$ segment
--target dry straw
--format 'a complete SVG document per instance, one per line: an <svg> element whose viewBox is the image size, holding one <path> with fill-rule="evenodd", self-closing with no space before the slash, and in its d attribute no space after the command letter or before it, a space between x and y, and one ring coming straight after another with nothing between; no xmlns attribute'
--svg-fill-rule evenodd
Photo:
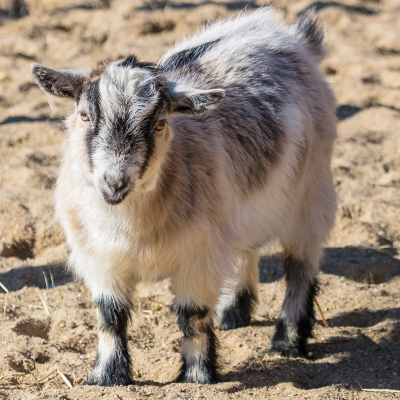
<svg viewBox="0 0 400 400"><path fill-rule="evenodd" d="M44 298L42 294L39 289L40 288L35 287L35 291L36 291L39 297L43 304L45 310L47 314L50 314L48 307Z"/></svg>
<svg viewBox="0 0 400 400"><path fill-rule="evenodd" d="M42 271L44 278L47 291L48 289L49 291L49 286L47 276L45 272L46 271Z"/></svg>
<svg viewBox="0 0 400 400"><path fill-rule="evenodd" d="M52 371L44 377L40 379L36 382L41 383L44 381L52 375L57 372L57 369L55 369Z"/></svg>
<svg viewBox="0 0 400 400"><path fill-rule="evenodd" d="M44 309L45 307L41 305L29 304L25 303L13 302L8 303L12 306L26 307L31 308L39 308ZM48 308L55 308L55 307L47 305ZM5 302L5 300L0 299L0 302Z"/></svg>
<svg viewBox="0 0 400 400"><path fill-rule="evenodd" d="M3 290L7 293L10 291L6 288L6 286L0 282L0 287L4 289Z"/></svg>
<svg viewBox="0 0 400 400"><path fill-rule="evenodd" d="M24 376L27 374L25 373L20 373L15 372L8 374L1 377L0 378L0 382L4 380L6 380L10 378L12 378L16 376Z"/></svg>
<svg viewBox="0 0 400 400"><path fill-rule="evenodd" d="M6 293L4 301L4 319L6 319L6 311L7 307L8 293Z"/></svg>
<svg viewBox="0 0 400 400"><path fill-rule="evenodd" d="M9 291L5 285L0 282L0 286L6 293L4 301L4 319L6 319L6 313L7 305L8 295Z"/></svg>
<svg viewBox="0 0 400 400"><path fill-rule="evenodd" d="M64 381L68 386L70 388L72 388L72 384L70 382L62 372L58 369L57 368L57 372Z"/></svg>
<svg viewBox="0 0 400 400"><path fill-rule="evenodd" d="M52 287L53 289L55 285L54 282L54 277L50 268L51 267L48 267L51 280Z"/></svg>
<svg viewBox="0 0 400 400"><path fill-rule="evenodd" d="M49 383L47 383L43 389L40 395L40 397L42 397L44 393L47 389L49 387Z"/></svg>
<svg viewBox="0 0 400 400"><path fill-rule="evenodd" d="M314 298L314 301L318 309L323 321L325 328L329 328L328 322L327 321L324 316L321 308L316 298Z"/></svg>
<svg viewBox="0 0 400 400"><path fill-rule="evenodd" d="M120 397L117 393L116 394L114 389L113 388L113 393L117 399L122 400L123 400L121 396Z"/></svg>

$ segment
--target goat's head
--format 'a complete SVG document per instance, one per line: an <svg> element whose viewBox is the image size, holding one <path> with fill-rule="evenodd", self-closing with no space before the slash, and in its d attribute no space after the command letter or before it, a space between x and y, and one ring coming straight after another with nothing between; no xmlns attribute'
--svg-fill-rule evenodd
<svg viewBox="0 0 400 400"><path fill-rule="evenodd" d="M79 152L84 158L83 166L87 171L84 176L89 176L91 181L107 203L114 205L119 203L136 187L150 188L162 163L172 136L171 130L168 124L168 116L173 113L197 114L215 108L225 95L222 89L206 90L190 87L182 87L173 82L168 82L163 73L152 65L138 62L134 56L130 56L126 60L108 64L101 69L95 69L82 73L71 71L55 71L36 64L32 64L32 73L38 85L46 92L56 96L76 99L75 111L67 123L72 134L77 135L77 140L83 144L84 150Z"/></svg>

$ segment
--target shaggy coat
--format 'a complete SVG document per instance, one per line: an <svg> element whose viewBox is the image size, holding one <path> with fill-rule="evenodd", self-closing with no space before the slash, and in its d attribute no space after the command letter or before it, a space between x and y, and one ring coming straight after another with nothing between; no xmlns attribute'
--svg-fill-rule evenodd
<svg viewBox="0 0 400 400"><path fill-rule="evenodd" d="M131 382L131 362L127 348L126 332L136 283L169 277L175 295L174 306L183 335L181 381L200 383L217 381L216 359L217 353L214 323L219 316L220 329L231 329L248 325L257 297L259 249L277 238L283 246L286 295L272 344L272 350L288 356L304 355L307 338L311 336L314 314L313 299L317 291L317 277L322 248L334 223L336 197L330 169L332 148L336 135L335 99L317 68L323 55L322 35L312 14L303 15L294 26L285 26L279 23L270 9L260 9L255 12L209 26L200 33L168 50L157 64L141 63L134 56L85 73L70 71L54 71L36 64L31 67L36 81L47 93L73 98L76 103L75 111L67 120L68 137L64 146L62 164L56 190L56 209L71 248L70 266L89 288L98 307L99 337L97 360L89 383L102 385L127 384Z"/></svg>

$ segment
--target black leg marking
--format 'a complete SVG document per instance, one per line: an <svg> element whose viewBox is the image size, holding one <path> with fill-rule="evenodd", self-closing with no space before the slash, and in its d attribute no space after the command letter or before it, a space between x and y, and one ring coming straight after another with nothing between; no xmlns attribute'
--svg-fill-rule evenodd
<svg viewBox="0 0 400 400"><path fill-rule="evenodd" d="M222 315L221 322L219 329L222 330L230 330L248 326L250 325L251 315L255 306L257 300L255 294L249 289L245 289L240 292L236 295L234 303L229 306L230 307L225 308Z"/></svg>
<svg viewBox="0 0 400 400"><path fill-rule="evenodd" d="M182 347L182 365L180 374L177 380L179 382L205 384L214 383L218 382L217 367L217 339L214 332L213 322L208 309L192 307L176 307L175 310L178 316L178 323L180 328L184 335Z"/></svg>
<svg viewBox="0 0 400 400"><path fill-rule="evenodd" d="M281 314L277 321L276 330L272 342L271 353L279 353L284 356L289 357L307 357L306 345L308 338L312 337L312 329L315 322L314 299L318 292L318 283L315 279L310 282L306 277L304 263L291 257L287 257L284 262L285 276L287 286L286 295Z"/></svg>
<svg viewBox="0 0 400 400"><path fill-rule="evenodd" d="M131 362L128 350L126 333L128 324L130 320L130 309L114 298L106 297L102 297L98 302L98 306L100 311L99 338L98 351L95 366L88 384L91 385L110 386L117 385L128 385L132 383L131 372Z"/></svg>

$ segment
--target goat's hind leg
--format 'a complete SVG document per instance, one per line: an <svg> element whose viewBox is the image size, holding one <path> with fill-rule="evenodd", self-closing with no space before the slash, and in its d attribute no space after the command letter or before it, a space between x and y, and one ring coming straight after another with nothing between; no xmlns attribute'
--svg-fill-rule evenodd
<svg viewBox="0 0 400 400"><path fill-rule="evenodd" d="M286 294L280 315L277 322L276 331L272 341L272 351L280 352L283 356L307 356L306 346L308 338L312 337L312 329L315 321L314 300L318 291L318 284L317 277L324 244L328 238L335 221L336 203L336 195L330 170L330 157L332 149L331 143L326 144L319 142L323 149L314 149L313 154L314 159L308 162L312 169L304 172L308 180L304 187L304 195L298 197L298 210L292 217L293 231L281 237L281 242L284 248L284 275L286 283Z"/></svg>
<svg viewBox="0 0 400 400"><path fill-rule="evenodd" d="M131 316L129 308L115 296L106 295L108 296L101 296L96 300L98 321L98 351L95 365L90 378L87 383L91 385L107 386L120 385L128 385L132 383L131 372L131 361L128 350L127 343L127 327Z"/></svg>
<svg viewBox="0 0 400 400"><path fill-rule="evenodd" d="M251 321L251 317L257 302L257 288L259 280L259 272L258 268L259 252L244 252L240 257L240 261L239 281L236 286L228 293L223 294L219 300L218 311L221 321L219 328L221 330L230 330L239 328L249 326Z"/></svg>
<svg viewBox="0 0 400 400"><path fill-rule="evenodd" d="M273 337L271 352L276 352L288 357L292 357L307 356L306 347L308 338L312 337L312 330L315 320L314 299L318 291L318 284L316 276L316 271L308 261L297 259L289 253L284 254L284 273L286 284L286 294L280 315L277 322L276 331Z"/></svg>

